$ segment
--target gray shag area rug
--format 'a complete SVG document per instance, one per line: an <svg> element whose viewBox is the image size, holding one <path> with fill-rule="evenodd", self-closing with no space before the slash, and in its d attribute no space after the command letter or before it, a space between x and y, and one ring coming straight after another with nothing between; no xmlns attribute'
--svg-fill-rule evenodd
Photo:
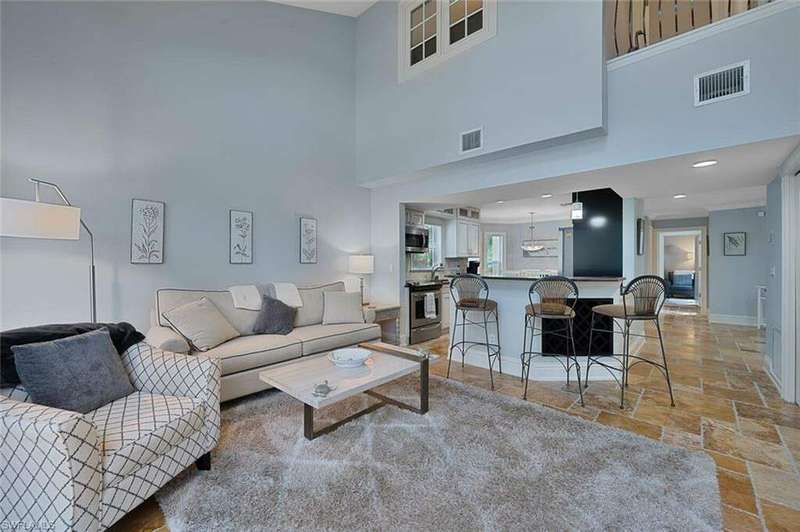
<svg viewBox="0 0 800 532"><path fill-rule="evenodd" d="M388 405L309 442L302 437L302 404L281 392L270 390L223 407L222 437L207 473L190 468L156 495L171 531L268 530L616 530L721 530L720 501L714 462L705 453L670 447L635 435L587 421L544 407L432 376L430 412L423 416ZM322 411L317 426L375 400L363 396ZM414 381L407 380L381 387L380 392L410 401L415 399Z"/></svg>

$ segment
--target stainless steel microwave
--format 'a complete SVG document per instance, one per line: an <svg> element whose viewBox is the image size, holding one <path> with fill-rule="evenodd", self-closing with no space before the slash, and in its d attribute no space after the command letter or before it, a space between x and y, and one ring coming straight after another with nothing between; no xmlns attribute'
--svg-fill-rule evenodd
<svg viewBox="0 0 800 532"><path fill-rule="evenodd" d="M406 225L405 236L405 250L409 253L424 253L428 251L429 241L429 231L426 227L418 225Z"/></svg>

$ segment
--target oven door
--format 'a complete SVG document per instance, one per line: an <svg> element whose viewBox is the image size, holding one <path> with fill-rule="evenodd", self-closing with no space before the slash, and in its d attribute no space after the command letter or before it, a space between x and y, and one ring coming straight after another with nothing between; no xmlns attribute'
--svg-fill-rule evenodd
<svg viewBox="0 0 800 532"><path fill-rule="evenodd" d="M410 293L410 324L412 329L429 325L441 323L440 292L438 291L421 291ZM434 294L435 302L435 315L426 317L425 308L425 296L428 292Z"/></svg>
<svg viewBox="0 0 800 532"><path fill-rule="evenodd" d="M405 243L406 252L415 253L424 253L428 251L429 239L429 233L428 229L422 226L417 226L409 225L406 226Z"/></svg>

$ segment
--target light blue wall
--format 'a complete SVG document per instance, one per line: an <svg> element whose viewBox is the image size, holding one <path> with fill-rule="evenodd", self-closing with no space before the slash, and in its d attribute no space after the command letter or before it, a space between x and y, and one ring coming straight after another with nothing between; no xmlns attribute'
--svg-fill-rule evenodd
<svg viewBox="0 0 800 532"><path fill-rule="evenodd" d="M345 276L348 254L369 249L369 192L355 185L355 21L350 18L263 2L90 2L2 2L2 195L32 199L33 190L25 180L33 175L59 182L96 234L99 318L103 320L127 320L146 328L154 289L165 286L223 288L235 283L274 280L309 282ZM89 319L86 291L88 242L44 242L2 238L2 300L0 328ZM166 264L145 266L129 265L130 198L145 198L166 201ZM228 265L227 217L230 208L254 210L254 265ZM298 215L318 217L320 245L318 265L298 265Z"/></svg>
<svg viewBox="0 0 800 532"><path fill-rule="evenodd" d="M768 241L768 226L766 216L759 217L757 213L765 211L765 207L712 211L709 216L708 232L710 241L709 272L709 314L716 315L756 318L756 285L763 285L767 283L768 264L770 253ZM725 232L747 232L746 256L723 256L723 236Z"/></svg>
<svg viewBox="0 0 800 532"><path fill-rule="evenodd" d="M781 358L781 323L782 313L781 306L782 284L782 239L782 201L781 178L777 177L767 187L767 214L768 248L767 295L766 322L767 326L766 353L770 367L780 382L782 369Z"/></svg>
<svg viewBox="0 0 800 532"><path fill-rule="evenodd" d="M500 1L497 10L498 19L496 36L403 83L398 83L397 36L397 2L379 2L359 17L357 25L357 172L359 181L366 182L399 176L461 159L458 152L460 133L483 126L484 130L485 154L521 145L593 130L599 133L603 125L603 75L602 2Z"/></svg>

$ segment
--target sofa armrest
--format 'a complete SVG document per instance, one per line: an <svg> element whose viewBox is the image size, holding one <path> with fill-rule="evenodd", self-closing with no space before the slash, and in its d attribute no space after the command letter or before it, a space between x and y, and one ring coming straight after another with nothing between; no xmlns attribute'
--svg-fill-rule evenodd
<svg viewBox="0 0 800 532"><path fill-rule="evenodd" d="M196 355L185 355L158 349L144 341L129 348L122 356L123 364L135 389L149 393L176 396L191 397L203 403L205 410L205 430L208 444L207 451L213 449L219 440L220 422L220 404L221 364L219 360L208 356Z"/></svg>
<svg viewBox="0 0 800 532"><path fill-rule="evenodd" d="M190 347L186 339L168 327L156 326L152 326L148 331L145 338L145 342L158 349L178 353L189 353Z"/></svg>
<svg viewBox="0 0 800 532"><path fill-rule="evenodd" d="M3 487L0 502L0 514L6 522L16 522L33 526L45 526L59 530L96 530L100 529L102 476L102 468L97 433L93 424L78 413L15 400L0 395L0 483Z"/></svg>

